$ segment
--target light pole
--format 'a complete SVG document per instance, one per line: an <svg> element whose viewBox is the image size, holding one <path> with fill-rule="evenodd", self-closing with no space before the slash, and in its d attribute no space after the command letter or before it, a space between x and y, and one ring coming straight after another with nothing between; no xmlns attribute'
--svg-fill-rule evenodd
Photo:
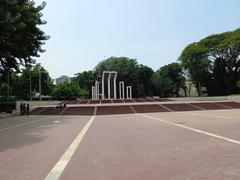
<svg viewBox="0 0 240 180"><path fill-rule="evenodd" d="M40 68L38 69L39 75L39 101L41 101L41 72Z"/></svg>
<svg viewBox="0 0 240 180"><path fill-rule="evenodd" d="M32 84L31 77L32 79L31 70L31 66L30 69L29 74L30 82L29 93L30 101L32 101Z"/></svg>
<svg viewBox="0 0 240 180"><path fill-rule="evenodd" d="M9 83L10 79L9 81L10 77L10 68L8 68L7 73L7 110L8 112L9 105L9 101L10 87L9 89L10 81Z"/></svg>

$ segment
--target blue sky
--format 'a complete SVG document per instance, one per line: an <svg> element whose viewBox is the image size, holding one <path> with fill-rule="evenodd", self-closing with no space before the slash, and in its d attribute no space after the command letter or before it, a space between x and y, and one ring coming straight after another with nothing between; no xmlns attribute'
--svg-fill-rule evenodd
<svg viewBox="0 0 240 180"><path fill-rule="evenodd" d="M54 78L64 75L72 76L76 73L86 70L92 70L99 61L112 56L124 56L137 59L139 63L146 65L156 70L162 66L176 61L185 46L200 39L212 34L233 30L240 27L240 0L136 0L49 0L46 7L43 12L43 18L47 21L46 25L41 27L51 38L44 47L46 50L37 61L43 65L50 73L50 75ZM41 0L34 1L39 4Z"/></svg>

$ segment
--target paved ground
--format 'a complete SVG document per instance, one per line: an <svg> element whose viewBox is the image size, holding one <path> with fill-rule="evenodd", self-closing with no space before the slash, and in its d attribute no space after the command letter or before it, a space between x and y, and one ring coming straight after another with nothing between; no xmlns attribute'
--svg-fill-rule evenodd
<svg viewBox="0 0 240 180"><path fill-rule="evenodd" d="M147 103L145 102L123 103L111 104L113 103L107 104L98 104L92 105L94 104L83 105L79 104L75 105L67 105L67 107L55 107L57 106L51 107L41 107L34 109L31 113L31 115L92 115L95 107L97 107L96 115L100 115L123 114L128 114L141 113L162 112L166 112L189 111L195 111L210 110L231 109L235 108L236 109L240 109L240 103L238 102L224 101L226 102L219 101L217 102L184 102L180 103L174 102L151 102Z"/></svg>
<svg viewBox="0 0 240 180"><path fill-rule="evenodd" d="M236 180L240 179L240 160L239 156L240 148L240 123L239 119L240 113L240 109L231 109L191 111L184 111L137 114L103 115L105 111L95 109L87 111L90 113L102 112L98 115L94 117L92 113L90 116L33 115L26 117L22 117L0 118L0 179L21 180L55 179L70 180L80 179L83 180L134 180L162 180L171 179L175 180L198 179L227 179ZM131 110L135 112L141 111L142 106Z"/></svg>

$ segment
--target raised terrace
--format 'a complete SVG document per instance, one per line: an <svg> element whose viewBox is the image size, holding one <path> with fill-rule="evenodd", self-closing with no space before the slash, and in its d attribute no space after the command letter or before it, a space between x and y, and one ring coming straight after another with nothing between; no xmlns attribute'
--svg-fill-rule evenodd
<svg viewBox="0 0 240 180"><path fill-rule="evenodd" d="M167 112L188 111L197 111L210 110L233 109L240 109L240 103L231 101L204 102L186 102L182 103L176 102L152 102L154 103L148 102L133 102L114 103L114 100L107 102L92 100L87 103L81 104L81 101L76 102L72 103L68 103L67 107L39 107L31 111L30 115L93 115L96 109L96 115L100 115L123 114L145 113L160 112ZM109 104L103 104L107 103Z"/></svg>

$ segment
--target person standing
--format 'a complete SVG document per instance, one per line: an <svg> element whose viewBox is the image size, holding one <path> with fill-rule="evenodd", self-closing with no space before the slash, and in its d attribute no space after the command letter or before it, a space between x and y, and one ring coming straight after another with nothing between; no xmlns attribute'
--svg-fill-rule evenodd
<svg viewBox="0 0 240 180"><path fill-rule="evenodd" d="M29 104L27 104L26 109L26 115L28 116L29 115L29 111L30 109Z"/></svg>
<svg viewBox="0 0 240 180"><path fill-rule="evenodd" d="M20 115L23 115L23 103L21 101L20 108Z"/></svg>
<svg viewBox="0 0 240 180"><path fill-rule="evenodd" d="M26 109L26 105L27 104L23 103L22 111L23 115L25 115Z"/></svg>

